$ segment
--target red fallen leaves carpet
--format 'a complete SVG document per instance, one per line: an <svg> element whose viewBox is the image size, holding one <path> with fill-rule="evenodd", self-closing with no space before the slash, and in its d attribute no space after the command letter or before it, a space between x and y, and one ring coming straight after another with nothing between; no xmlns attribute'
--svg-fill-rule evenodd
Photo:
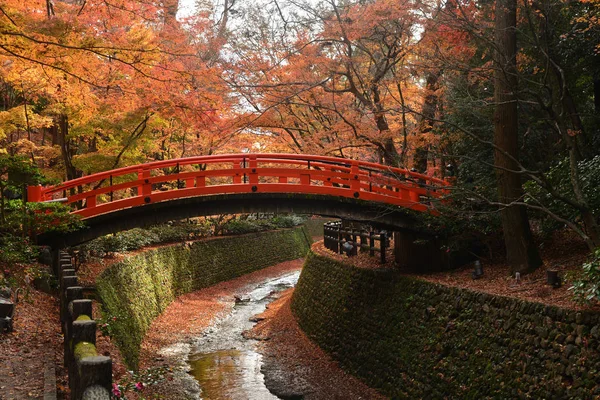
<svg viewBox="0 0 600 400"><path fill-rule="evenodd" d="M66 386L64 371L62 371L62 345L63 341L58 318L59 312L58 302L56 298L28 287L19 300L15 310L14 321L14 331L10 333L0 334L0 399L30 399L42 397L44 388L44 370L48 362L54 362L57 367L58 383L60 389Z"/></svg>

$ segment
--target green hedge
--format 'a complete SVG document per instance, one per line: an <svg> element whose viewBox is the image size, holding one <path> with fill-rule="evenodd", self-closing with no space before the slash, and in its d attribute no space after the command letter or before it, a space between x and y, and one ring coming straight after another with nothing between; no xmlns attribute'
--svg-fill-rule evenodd
<svg viewBox="0 0 600 400"><path fill-rule="evenodd" d="M110 321L112 334L129 368L137 369L140 344L150 324L177 296L194 291L285 261L304 257L310 247L311 239L304 228L300 227L294 229L259 233L162 247L131 256L105 270L96 281L97 290L105 315L105 320Z"/></svg>
<svg viewBox="0 0 600 400"><path fill-rule="evenodd" d="M579 312L524 301L438 285L401 275L396 270L370 270L353 267L310 252L293 296L292 310L305 333L338 361L349 372L361 378L370 386L395 399L440 398L482 399L486 398L594 398L600 394L600 314L596 312Z"/></svg>

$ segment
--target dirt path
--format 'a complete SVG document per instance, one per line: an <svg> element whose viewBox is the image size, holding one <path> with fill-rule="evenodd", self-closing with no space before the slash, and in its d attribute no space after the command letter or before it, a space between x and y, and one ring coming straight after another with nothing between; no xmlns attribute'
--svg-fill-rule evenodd
<svg viewBox="0 0 600 400"><path fill-rule="evenodd" d="M65 386L62 368L62 338L58 316L58 303L56 298L44 293L31 289L28 294L22 296L15 309L14 324L14 331L7 334L0 334L0 399L13 400L42 398L44 393L44 371L52 362L56 364L59 377L59 389Z"/></svg>

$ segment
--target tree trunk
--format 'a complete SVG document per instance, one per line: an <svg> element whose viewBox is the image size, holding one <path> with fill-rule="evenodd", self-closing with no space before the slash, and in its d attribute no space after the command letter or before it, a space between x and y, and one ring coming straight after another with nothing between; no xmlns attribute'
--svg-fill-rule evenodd
<svg viewBox="0 0 600 400"><path fill-rule="evenodd" d="M67 180L77 179L80 175L75 167L72 162L72 157L71 150L69 142L68 133L68 116L64 114L59 115L58 128L56 131L57 137L57 143L60 147L63 160L65 167L65 171Z"/></svg>
<svg viewBox="0 0 600 400"><path fill-rule="evenodd" d="M421 136L417 138L418 147L417 145L413 159L413 166L418 172L426 173L428 167L429 147L430 145L428 141L422 137L432 131L433 127L433 122L438 102L438 97L436 93L439 87L438 83L440 75L440 71L436 71L428 74L426 80L426 93L420 117L418 123L416 134Z"/></svg>
<svg viewBox="0 0 600 400"><path fill-rule="evenodd" d="M373 101L371 107L373 111L376 125L381 135L384 136L383 140L378 143L380 150L380 154L383 158L383 164L398 167L400 163L400 155L397 150L396 146L391 135L390 129L382 107L378 85L372 85Z"/></svg>
<svg viewBox="0 0 600 400"><path fill-rule="evenodd" d="M517 82L516 55L517 51L516 40L516 0L497 0L495 21L496 43L497 48L495 64L495 90L494 97L496 105L494 117L494 124L495 162L499 196L500 201L507 204L521 200L523 195L520 175L507 170L517 170L517 165L511 158L518 159L518 133ZM505 207L501 211L502 223L507 255L507 261L513 271L523 273L531 272L541 265L541 260L532 236L525 207L513 205Z"/></svg>
<svg viewBox="0 0 600 400"><path fill-rule="evenodd" d="M176 16L179 6L179 0L167 0L163 2L163 9L165 26L176 26L177 24Z"/></svg>

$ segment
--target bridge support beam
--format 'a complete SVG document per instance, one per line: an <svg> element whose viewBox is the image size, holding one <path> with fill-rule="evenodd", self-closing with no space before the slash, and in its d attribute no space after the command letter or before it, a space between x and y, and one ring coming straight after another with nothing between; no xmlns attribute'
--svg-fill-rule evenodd
<svg viewBox="0 0 600 400"><path fill-rule="evenodd" d="M394 252L396 263L402 271L418 273L439 272L450 268L450 261L448 256L442 249L444 242L443 240L429 235L414 232L404 231L394 232Z"/></svg>
<svg viewBox="0 0 600 400"><path fill-rule="evenodd" d="M400 269L405 272L424 273L443 271L459 267L474 261L481 250L479 243L471 243L470 246L464 247L450 251L446 251L448 243L451 239L437 237L433 235L411 231L403 230L394 233L394 253L396 262Z"/></svg>

